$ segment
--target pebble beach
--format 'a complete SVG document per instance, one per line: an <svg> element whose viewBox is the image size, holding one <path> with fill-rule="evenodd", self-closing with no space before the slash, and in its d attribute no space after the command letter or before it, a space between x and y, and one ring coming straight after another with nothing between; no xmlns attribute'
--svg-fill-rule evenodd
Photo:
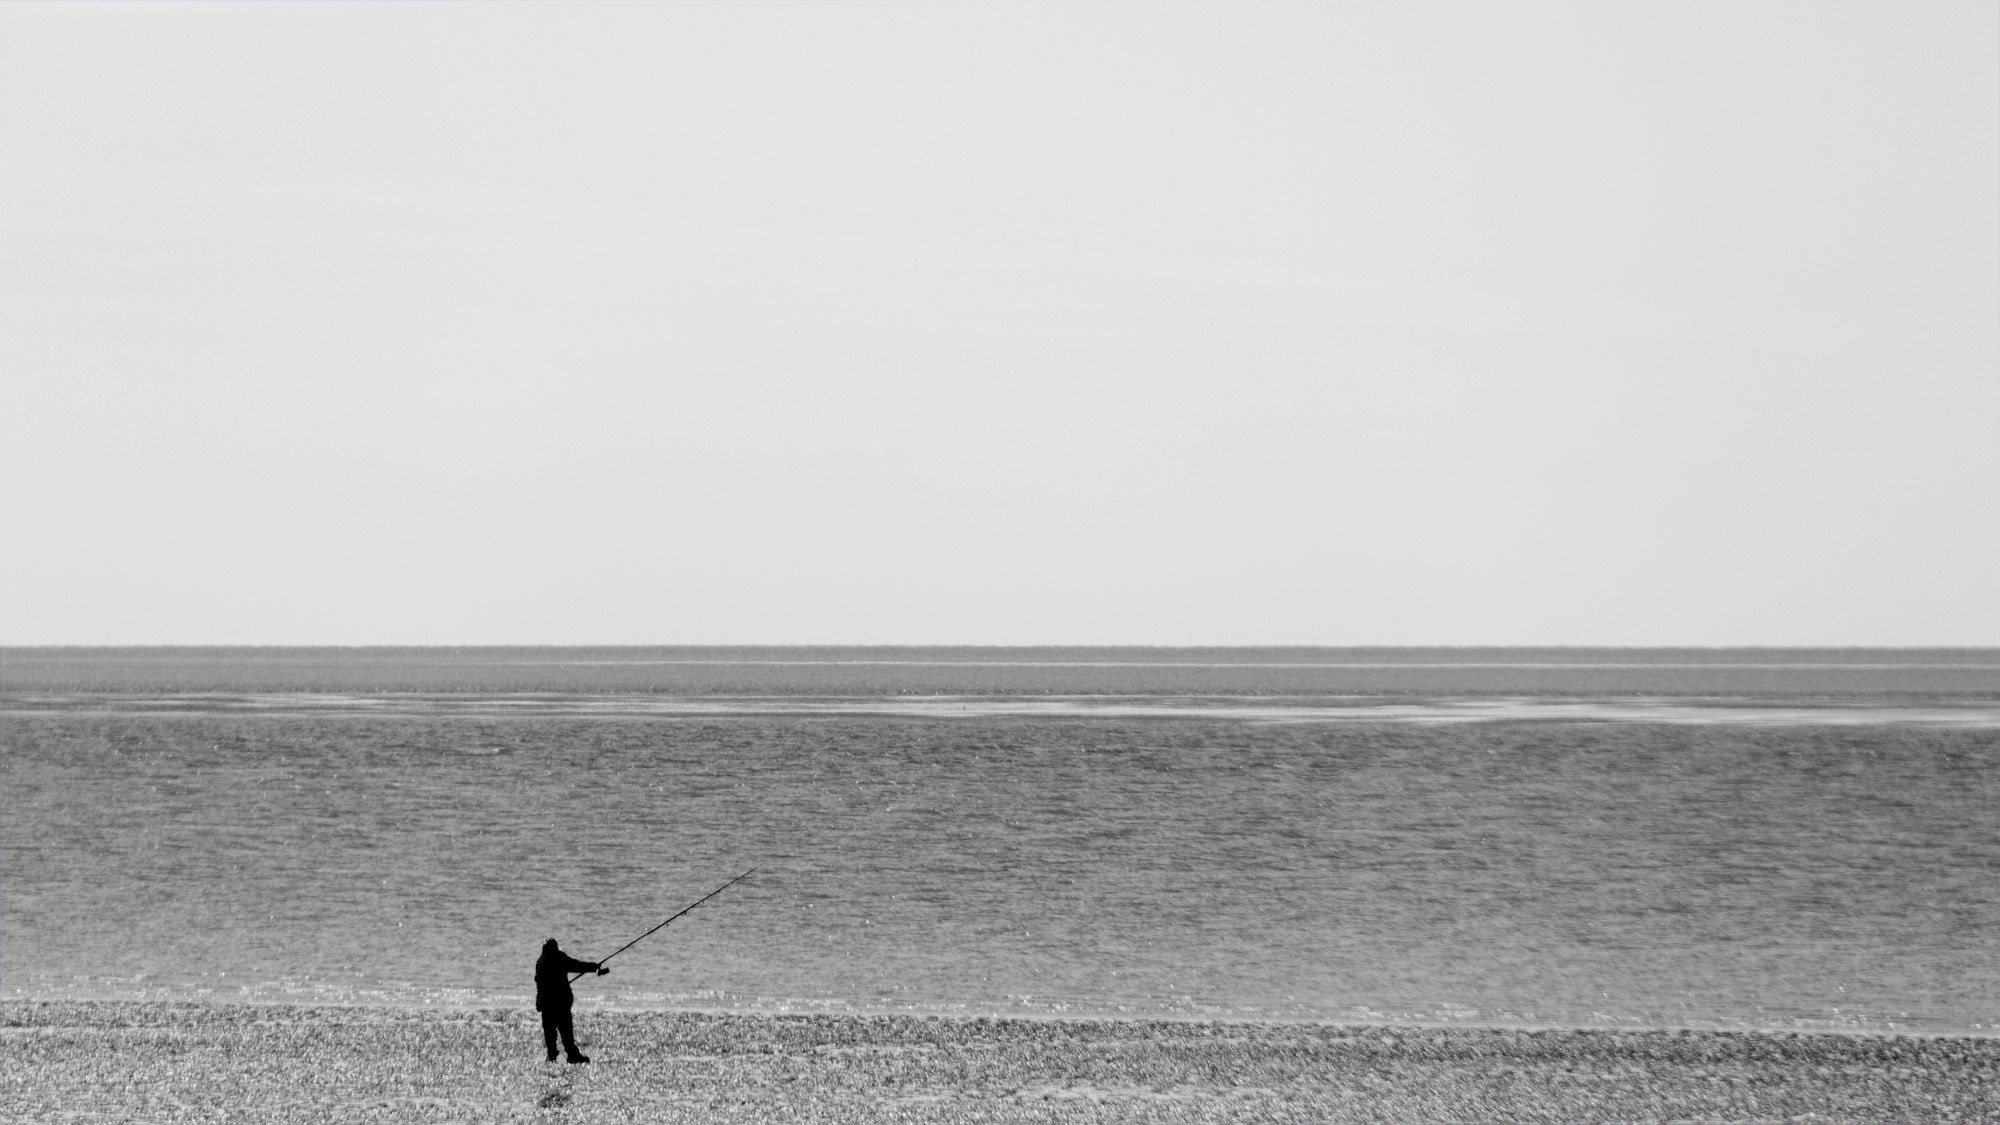
<svg viewBox="0 0 2000 1125"><path fill-rule="evenodd" d="M1050 1020L579 1010L577 1024L590 1065L544 1064L537 1014L527 1010L17 1000L0 1006L0 1117L10 1121L674 1121L953 1122L2000 1122L2000 1039L1749 1032L1450 1028L1181 1021Z"/></svg>

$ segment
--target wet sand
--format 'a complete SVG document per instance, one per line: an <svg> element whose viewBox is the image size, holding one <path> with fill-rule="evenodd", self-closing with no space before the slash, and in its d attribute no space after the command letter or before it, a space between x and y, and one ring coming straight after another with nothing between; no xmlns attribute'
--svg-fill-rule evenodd
<svg viewBox="0 0 2000 1125"><path fill-rule="evenodd" d="M1038 1122L1053 1121L1218 1122L2000 1122L2000 1039L1678 1031L1518 1030L1138 1021L1083 1021L579 1011L576 1023L591 1065L544 1064L538 1021L533 1011L38 1001L0 1004L0 1117L7 1120L288 1121Z"/></svg>

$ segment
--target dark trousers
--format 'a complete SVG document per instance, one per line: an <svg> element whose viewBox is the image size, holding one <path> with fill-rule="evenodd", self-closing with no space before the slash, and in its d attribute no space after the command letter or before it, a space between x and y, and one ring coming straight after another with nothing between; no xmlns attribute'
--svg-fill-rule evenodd
<svg viewBox="0 0 2000 1125"><path fill-rule="evenodd" d="M574 1059L581 1055L574 1038L571 1008L545 1008L540 1012L548 1058L552 1061L556 1058L559 1035L568 1057Z"/></svg>

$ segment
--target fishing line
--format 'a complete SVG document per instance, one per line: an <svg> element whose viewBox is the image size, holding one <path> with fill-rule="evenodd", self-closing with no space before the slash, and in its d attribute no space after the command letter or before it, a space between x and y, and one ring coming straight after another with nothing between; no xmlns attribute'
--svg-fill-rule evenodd
<svg viewBox="0 0 2000 1125"><path fill-rule="evenodd" d="M760 868L753 868L726 882L706 895L685 907L657 925L600 960L597 964L601 966L620 953L655 933L680 917L690 912L738 882L752 874ZM572 983L586 974L581 972L569 978Z"/></svg>

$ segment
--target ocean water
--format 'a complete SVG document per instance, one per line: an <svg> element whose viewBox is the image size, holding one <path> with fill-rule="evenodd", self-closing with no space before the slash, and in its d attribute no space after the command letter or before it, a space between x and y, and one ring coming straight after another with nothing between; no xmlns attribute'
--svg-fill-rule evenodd
<svg viewBox="0 0 2000 1125"><path fill-rule="evenodd" d="M2000 1008L2000 655L1989 651L1663 652L1480 650L8 650L0 667L0 995L524 1005L540 940L600 957L737 873L758 872L577 985L586 1006L1648 1026L1995 1032Z"/></svg>

